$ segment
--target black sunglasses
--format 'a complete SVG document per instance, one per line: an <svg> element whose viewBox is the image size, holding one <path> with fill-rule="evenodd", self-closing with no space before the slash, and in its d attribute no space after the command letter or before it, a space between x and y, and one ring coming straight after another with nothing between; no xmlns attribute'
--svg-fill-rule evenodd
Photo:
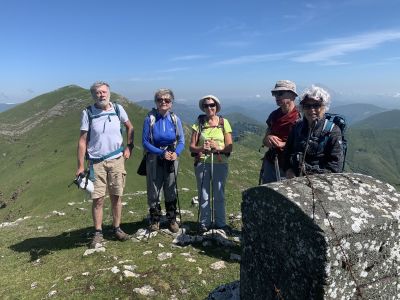
<svg viewBox="0 0 400 300"><path fill-rule="evenodd" d="M157 102L162 103L163 102L167 103L171 103L173 101L171 99L157 98Z"/></svg>
<svg viewBox="0 0 400 300"><path fill-rule="evenodd" d="M211 108L216 107L216 103L211 103L209 104L203 104L203 108L207 109L205 108Z"/></svg>
<svg viewBox="0 0 400 300"><path fill-rule="evenodd" d="M322 105L320 103L317 103L313 104L302 104L302 108L305 109L317 109L321 108Z"/></svg>
<svg viewBox="0 0 400 300"><path fill-rule="evenodd" d="M272 96L276 97L280 97L284 95L284 94L288 92L289 91L276 91L272 93Z"/></svg>

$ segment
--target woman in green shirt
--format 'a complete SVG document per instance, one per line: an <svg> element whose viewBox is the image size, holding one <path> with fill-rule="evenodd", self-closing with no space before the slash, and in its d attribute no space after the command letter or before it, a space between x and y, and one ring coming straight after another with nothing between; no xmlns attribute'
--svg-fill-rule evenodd
<svg viewBox="0 0 400 300"><path fill-rule="evenodd" d="M225 194L224 196L225 185L228 173L228 158L232 150L232 130L228 120L216 115L221 109L221 105L219 100L216 96L210 95L202 97L199 101L199 107L206 114L198 116L198 121L192 127L192 133L190 146L190 150L195 156L195 172L196 176L200 209L200 231L204 232L208 230L213 226L215 228L227 229L225 219ZM214 208L214 218L212 218L212 208Z"/></svg>

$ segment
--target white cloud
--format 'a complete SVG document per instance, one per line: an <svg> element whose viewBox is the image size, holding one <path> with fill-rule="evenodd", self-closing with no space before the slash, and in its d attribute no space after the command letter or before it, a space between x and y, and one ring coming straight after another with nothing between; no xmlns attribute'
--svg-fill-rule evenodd
<svg viewBox="0 0 400 300"><path fill-rule="evenodd" d="M280 60L291 56L297 52L291 51L289 52L285 52L268 54L252 55L242 56L226 60L223 60L215 63L215 65L235 65L244 64L255 63Z"/></svg>
<svg viewBox="0 0 400 300"><path fill-rule="evenodd" d="M210 56L205 55L201 55L196 54L192 55L188 55L175 57L169 60L172 61L184 61L195 60L208 58Z"/></svg>
<svg viewBox="0 0 400 300"><path fill-rule="evenodd" d="M318 49L302 55L293 58L294 61L301 62L323 62L327 63L335 61L333 58L344 56L350 53L370 49L376 47L384 43L392 41L400 40L400 31L394 31L388 30L386 31L379 31L353 36L346 37L342 38L330 39L314 44L313 47L318 47Z"/></svg>
<svg viewBox="0 0 400 300"><path fill-rule="evenodd" d="M159 77L134 77L129 79L129 81L136 82L145 82L156 81L160 81L173 80L173 77L161 76Z"/></svg>
<svg viewBox="0 0 400 300"><path fill-rule="evenodd" d="M391 61L395 61L400 60L400 56L396 56L398 57L393 57L387 58L384 60Z"/></svg>
<svg viewBox="0 0 400 300"><path fill-rule="evenodd" d="M182 71L189 69L186 67L175 67L177 68L173 68L164 70L155 71L158 73L170 73Z"/></svg>

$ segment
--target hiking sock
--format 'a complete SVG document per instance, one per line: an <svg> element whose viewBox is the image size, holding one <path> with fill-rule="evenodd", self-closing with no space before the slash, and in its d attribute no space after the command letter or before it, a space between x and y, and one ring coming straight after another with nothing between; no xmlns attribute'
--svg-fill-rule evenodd
<svg viewBox="0 0 400 300"><path fill-rule="evenodd" d="M116 227L113 227L113 232L115 233L120 230L122 231L120 228L120 226Z"/></svg>
<svg viewBox="0 0 400 300"><path fill-rule="evenodd" d="M95 235L97 233L103 234L102 229L95 229L95 233L94 231Z"/></svg>

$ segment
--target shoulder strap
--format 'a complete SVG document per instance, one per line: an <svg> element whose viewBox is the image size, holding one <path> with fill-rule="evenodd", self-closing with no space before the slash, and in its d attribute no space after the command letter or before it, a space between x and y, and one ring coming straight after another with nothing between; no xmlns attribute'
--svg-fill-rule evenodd
<svg viewBox="0 0 400 300"><path fill-rule="evenodd" d="M118 103L113 102L112 104L116 113L116 114L118 117L121 122L120 114L120 111Z"/></svg>
<svg viewBox="0 0 400 300"><path fill-rule="evenodd" d="M322 131L323 135L327 135L325 134L332 132L333 129L335 125L333 121L330 119L326 118L324 123Z"/></svg>
<svg viewBox="0 0 400 300"><path fill-rule="evenodd" d="M177 118L176 114L174 114L171 110L170 112L170 116L173 122L175 129L176 136L176 140L175 143L177 143L178 139L179 141L180 135L177 123Z"/></svg>
<svg viewBox="0 0 400 300"><path fill-rule="evenodd" d="M335 125L330 116L326 116L323 127L321 132L321 136L320 141L318 147L319 151L324 151L324 149L326 145L330 135L329 135L332 131Z"/></svg>
<svg viewBox="0 0 400 300"><path fill-rule="evenodd" d="M225 119L221 116L219 116L219 127L222 128L223 132L224 136L225 135L224 120Z"/></svg>
<svg viewBox="0 0 400 300"><path fill-rule="evenodd" d="M87 148L89 143L91 131L91 128L93 116L92 105L90 105L86 107L86 110L88 118L88 129L86 141L86 150ZM86 151L86 157L88 157L87 150Z"/></svg>
<svg viewBox="0 0 400 300"><path fill-rule="evenodd" d="M153 138L153 128L156 120L156 116L157 112L155 108L151 108L153 109L148 113L150 129L149 131L150 137L150 141L152 144L154 143Z"/></svg>

